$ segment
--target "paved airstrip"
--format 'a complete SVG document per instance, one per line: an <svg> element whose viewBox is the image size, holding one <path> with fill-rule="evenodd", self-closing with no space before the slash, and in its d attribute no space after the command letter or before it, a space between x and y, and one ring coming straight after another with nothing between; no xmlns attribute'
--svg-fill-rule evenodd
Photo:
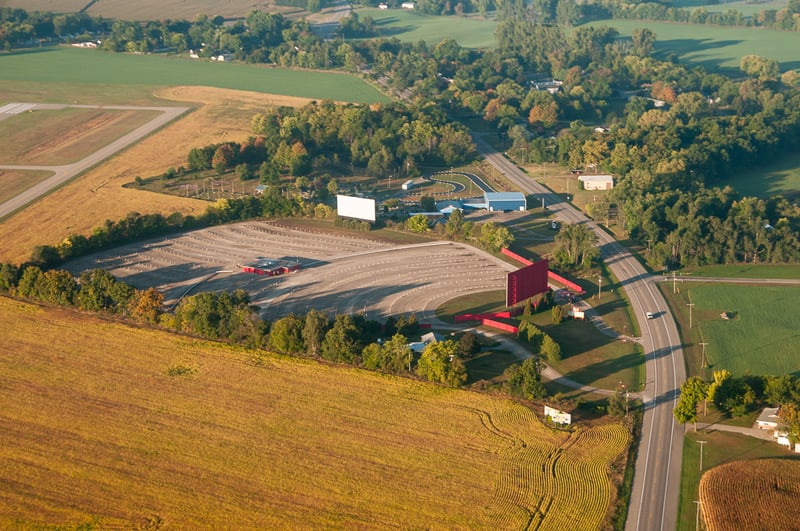
<svg viewBox="0 0 800 531"><path fill-rule="evenodd" d="M149 107L111 106L23 103L10 103L0 107L0 121L24 112L28 112L69 108L104 109L144 111L157 111L161 113L151 120L109 143L75 163L63 165L0 165L0 169L19 170L52 171L53 175L0 204L0 219L22 208L88 169L169 123L188 110L188 107Z"/></svg>
<svg viewBox="0 0 800 531"><path fill-rule="evenodd" d="M176 304L182 296L203 291L228 291L240 288L248 292L253 303L261 308L263 318L271 321L291 313L303 313L314 308L330 314L366 312L370 319L382 320L390 316L415 312L422 322L432 322L437 306L453 298L470 293L505 289L506 273L516 267L473 247L458 243L437 241L419 244L399 245L376 239L368 234L356 235L326 233L279 222L258 221L213 227L115 249L71 262L65 267L75 274L87 269L101 268L139 289L154 287L165 294L167 305ZM264 258L300 260L301 271L281 276L269 277L241 272L239 266Z"/></svg>

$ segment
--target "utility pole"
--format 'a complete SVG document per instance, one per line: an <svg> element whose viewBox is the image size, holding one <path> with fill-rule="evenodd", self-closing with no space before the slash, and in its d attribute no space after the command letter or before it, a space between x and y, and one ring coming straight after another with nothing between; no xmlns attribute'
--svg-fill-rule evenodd
<svg viewBox="0 0 800 531"><path fill-rule="evenodd" d="M651 239L647 239L648 247L648 256L651 252Z"/></svg>
<svg viewBox="0 0 800 531"><path fill-rule="evenodd" d="M677 272L673 271L673 293L677 293L676 284L676 273Z"/></svg>
<svg viewBox="0 0 800 531"><path fill-rule="evenodd" d="M702 348L701 367L701 371L705 366L705 348L708 343L704 342L702 342L698 344L700 344Z"/></svg>
<svg viewBox="0 0 800 531"><path fill-rule="evenodd" d="M697 500L693 503L697 504L696 519L696 530L699 530L699 524L700 506L702 505L702 501Z"/></svg>
<svg viewBox="0 0 800 531"><path fill-rule="evenodd" d="M706 440L699 440L697 441L700 445L700 470L702 473L703 469L703 456L704 444L708 443L707 442Z"/></svg>
<svg viewBox="0 0 800 531"><path fill-rule="evenodd" d="M619 386L621 386L625 393L625 412L626 418L628 415L628 391L626 386L624 383L620 382Z"/></svg>
<svg viewBox="0 0 800 531"><path fill-rule="evenodd" d="M692 329L692 309L695 304L696 303L688 303L687 305L689 308L690 312L690 329Z"/></svg>

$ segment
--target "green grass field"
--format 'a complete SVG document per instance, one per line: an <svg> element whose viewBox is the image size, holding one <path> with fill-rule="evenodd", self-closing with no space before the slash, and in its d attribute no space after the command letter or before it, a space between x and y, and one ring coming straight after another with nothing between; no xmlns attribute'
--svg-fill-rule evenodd
<svg viewBox="0 0 800 531"><path fill-rule="evenodd" d="M410 10L394 9L389 10L369 9L359 9L357 12L361 18L369 16L374 19L379 30L381 37L389 38L396 37L403 41L410 42L424 41L430 46L446 38L451 38L457 41L461 46L469 48L496 48L496 40L494 36L497 21L484 19L478 16L472 17L442 16L424 15Z"/></svg>
<svg viewBox="0 0 800 531"><path fill-rule="evenodd" d="M800 42L800 34L793 32L786 32L756 28L724 27L646 21L624 20L603 20L591 22L592 26L610 26L618 29L621 36L631 36L634 28L649 28L656 33L655 57L662 58L674 53L681 63L703 67L710 71L720 71L726 73L740 74L739 65L740 58L745 55L754 54L778 60L782 71L800 68L800 61L796 51Z"/></svg>
<svg viewBox="0 0 800 531"><path fill-rule="evenodd" d="M797 345L800 340L800 333L797 328L797 313L800 309L800 286L738 285L693 282L678 284L679 293L673 295L670 283L661 287L679 321L687 357L687 367L690 375L698 374L702 355L700 342L707 343L705 353L708 366L706 378L712 370L726 369L738 376L748 373L781 375L791 373L800 376L800 360L797 356ZM728 320L721 318L721 312L734 312L735 318ZM692 308L692 329L689 328L689 302L695 304Z"/></svg>
<svg viewBox="0 0 800 531"><path fill-rule="evenodd" d="M228 63L216 63L179 57L152 55L113 54L100 51L60 47L32 50L0 55L0 80L41 83L70 83L165 86L180 85L196 85L338 101L371 103L389 101L379 91L355 76L341 73L308 71Z"/></svg>
<svg viewBox="0 0 800 531"><path fill-rule="evenodd" d="M735 10L740 12L746 16L751 16L756 14L763 10L772 9L777 11L786 7L789 0L775 0L759 1L743 0L712 3L708 3L704 0L677 0L671 5L691 10L703 7L709 12L723 12L729 10Z"/></svg>
<svg viewBox="0 0 800 531"><path fill-rule="evenodd" d="M689 268L683 270L684 274L689 274L693 276L710 277L710 276L721 277L752 278L797 279L800 278L800 266L796 265L764 264L733 264L729 265L721 265L705 266L697 269Z"/></svg>
<svg viewBox="0 0 800 531"><path fill-rule="evenodd" d="M780 61L782 70L800 68L800 61L795 52L800 38L797 33L752 28L724 27L645 21L621 20L592 21L591 25L607 25L617 28L622 36L630 36L635 28L648 27L656 33L656 55L662 58L674 53L684 63L703 66L709 70L739 73L738 65L741 57L748 54L757 54ZM358 11L360 16L370 15L376 21L383 37L396 37L405 42L425 41L429 44L434 44L447 37L453 38L464 47L479 48L494 48L497 44L494 35L497 21L473 18L420 15L410 11L364 9ZM705 6L709 10L721 11L730 7L746 13L785 6L785 1L750 5L742 2Z"/></svg>
<svg viewBox="0 0 800 531"><path fill-rule="evenodd" d="M752 196L766 198L781 194L791 201L800 198L800 153L785 153L774 163L755 168L743 169L733 174L731 179L726 183L730 185L738 192L744 196Z"/></svg>

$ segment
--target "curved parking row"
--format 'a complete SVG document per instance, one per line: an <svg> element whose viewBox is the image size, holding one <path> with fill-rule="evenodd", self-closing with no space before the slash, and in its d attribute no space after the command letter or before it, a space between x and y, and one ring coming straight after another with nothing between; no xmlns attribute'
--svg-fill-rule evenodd
<svg viewBox="0 0 800 531"><path fill-rule="evenodd" d="M436 307L457 296L470 293L505 289L506 272L512 267L484 252L466 245L449 242L433 242L409 245L397 245L365 235L325 233L275 222L245 222L192 231L173 237L156 239L111 250L71 262L65 267L76 275L87 269L102 268L139 289L154 287L164 292L167 305L175 304L182 296L194 291L229 291L242 288L248 291L254 304L262 308L263 317L270 320L292 313L303 313L313 308L330 314L366 312L370 318L384 319L391 315L415 313L422 318L433 318ZM260 258L292 258L300 261L302 269L296 273L275 277L265 277L241 272L241 264L250 263Z"/></svg>

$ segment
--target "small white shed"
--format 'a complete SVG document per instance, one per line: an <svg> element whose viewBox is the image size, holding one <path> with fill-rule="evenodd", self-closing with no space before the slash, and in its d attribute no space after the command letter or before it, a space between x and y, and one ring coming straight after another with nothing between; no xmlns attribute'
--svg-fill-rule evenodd
<svg viewBox="0 0 800 531"><path fill-rule="evenodd" d="M584 190L611 190L614 186L613 175L580 175L579 179L583 184Z"/></svg>

